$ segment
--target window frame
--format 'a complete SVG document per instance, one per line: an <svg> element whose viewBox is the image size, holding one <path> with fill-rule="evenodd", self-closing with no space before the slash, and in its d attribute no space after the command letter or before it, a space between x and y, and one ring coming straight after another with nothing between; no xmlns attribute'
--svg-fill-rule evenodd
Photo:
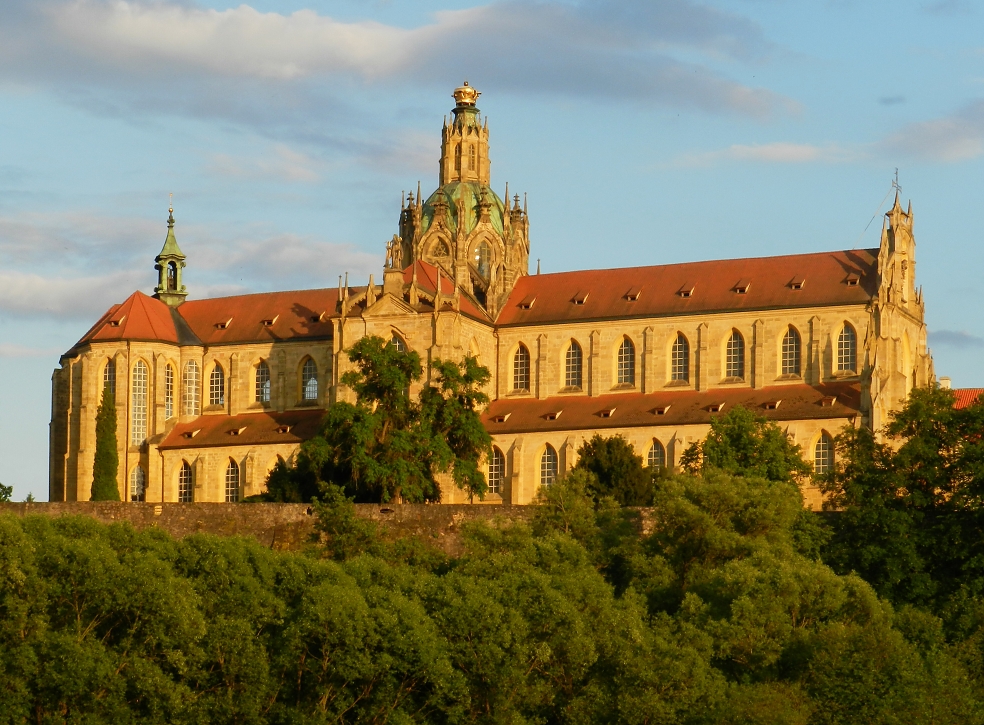
<svg viewBox="0 0 984 725"><path fill-rule="evenodd" d="M780 374L784 376L802 376L802 337L796 328L789 324L780 344Z"/></svg>
<svg viewBox="0 0 984 725"><path fill-rule="evenodd" d="M492 494L501 495L505 474L505 456L498 447L492 446L492 453L489 457L487 469L487 475L488 493Z"/></svg>
<svg viewBox="0 0 984 725"><path fill-rule="evenodd" d="M670 381L677 383L690 383L690 348L689 341L682 332L678 332L671 346L670 361Z"/></svg>
<svg viewBox="0 0 984 725"><path fill-rule="evenodd" d="M658 471L667 468L667 452L666 448L659 439L653 437L651 445L647 454L647 467L651 470L654 480ZM658 450L658 456L654 455Z"/></svg>
<svg viewBox="0 0 984 725"><path fill-rule="evenodd" d="M745 360L746 354L744 337L737 329L733 329L731 334L726 341L725 358L725 377L728 380L739 381L745 381Z"/></svg>
<svg viewBox="0 0 984 725"><path fill-rule="evenodd" d="M225 372L221 365L216 361L210 373L209 384L209 406L224 406L226 401L225 378Z"/></svg>
<svg viewBox="0 0 984 725"><path fill-rule="evenodd" d="M524 344L520 343L514 352L512 363L512 393L527 393L531 392L532 383L531 366L532 368L530 351Z"/></svg>
<svg viewBox="0 0 984 725"><path fill-rule="evenodd" d="M139 462L130 472L128 479L128 502L144 502L146 499L146 491L147 487L146 482L146 473ZM140 487L139 493L136 492L136 487L138 483Z"/></svg>
<svg viewBox="0 0 984 725"><path fill-rule="evenodd" d="M254 402L262 404L270 404L272 395L272 378L269 364L264 360L260 360L256 365L254 369Z"/></svg>
<svg viewBox="0 0 984 725"><path fill-rule="evenodd" d="M241 501L242 484L241 465L230 457L227 465L224 478L225 482L225 503L237 503Z"/></svg>
<svg viewBox="0 0 984 725"><path fill-rule="evenodd" d="M131 405L130 420L130 442L132 446L141 446L147 438L148 428L148 413L149 367L143 360L138 359L134 364L131 370L131 388L130 401Z"/></svg>
<svg viewBox="0 0 984 725"><path fill-rule="evenodd" d="M540 486L549 486L555 483L559 474L559 457L556 450L550 444L546 444L540 456Z"/></svg>
<svg viewBox="0 0 984 725"><path fill-rule="evenodd" d="M636 384L636 349L633 341L627 336L623 336L622 340L616 353L616 386L630 386L634 387Z"/></svg>
<svg viewBox="0 0 984 725"><path fill-rule="evenodd" d="M836 372L842 374L857 374L857 341L858 337L856 329L849 322L844 322L839 334L837 342L837 362ZM850 362L850 366L846 365Z"/></svg>
<svg viewBox="0 0 984 725"><path fill-rule="evenodd" d="M583 386L583 348L576 340L572 339L565 353L565 388L580 390Z"/></svg>
<svg viewBox="0 0 984 725"><path fill-rule="evenodd" d="M201 385L200 368L196 360L188 360L183 368L182 381L182 410L184 415L199 415L200 409L200 391Z"/></svg>
<svg viewBox="0 0 984 725"><path fill-rule="evenodd" d="M174 394L175 372L173 366L167 362L164 372L164 403L165 421L174 417Z"/></svg>
<svg viewBox="0 0 984 725"><path fill-rule="evenodd" d="M813 447L813 471L815 475L823 475L833 468L834 462L834 445L833 438L823 429L818 437Z"/></svg>
<svg viewBox="0 0 984 725"><path fill-rule="evenodd" d="M300 397L304 403L318 402L319 387L318 368L317 364L311 356L307 356L301 366L301 373L300 380L301 384Z"/></svg>
<svg viewBox="0 0 984 725"><path fill-rule="evenodd" d="M182 460L182 464L178 473L178 480L177 501L180 503L190 503L194 502L194 471L192 467L186 460Z"/></svg>

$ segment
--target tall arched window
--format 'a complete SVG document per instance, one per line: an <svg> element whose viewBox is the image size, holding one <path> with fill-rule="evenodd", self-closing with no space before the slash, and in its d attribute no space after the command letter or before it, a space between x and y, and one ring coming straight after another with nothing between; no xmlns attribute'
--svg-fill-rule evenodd
<svg viewBox="0 0 984 725"><path fill-rule="evenodd" d="M224 372L220 365L216 363L210 375L209 388L209 405L224 405L225 401L225 385Z"/></svg>
<svg viewBox="0 0 984 725"><path fill-rule="evenodd" d="M305 362L302 369L302 399L306 401L316 401L318 396L318 374L317 367L313 359L308 358Z"/></svg>
<svg viewBox="0 0 984 725"><path fill-rule="evenodd" d="M167 363L164 373L164 403L165 419L170 419L174 414L174 381L175 376L173 367Z"/></svg>
<svg viewBox="0 0 984 725"><path fill-rule="evenodd" d="M566 353L565 368L565 387L570 388L582 388L582 366L583 352L581 347L578 342L572 340L570 345Z"/></svg>
<svg viewBox="0 0 984 725"><path fill-rule="evenodd" d="M199 367L196 361L190 361L184 366L183 377L183 411L184 415L198 415L199 411L200 392L200 376Z"/></svg>
<svg viewBox="0 0 984 725"><path fill-rule="evenodd" d="M745 349L744 340L741 334L736 330L734 330L727 342L726 359L726 377L732 379L744 379L745 373Z"/></svg>
<svg viewBox="0 0 984 725"><path fill-rule="evenodd" d="M505 459L503 453L497 448L493 446L492 453L489 459L487 480L489 493L500 494L505 470Z"/></svg>
<svg viewBox="0 0 984 725"><path fill-rule="evenodd" d="M225 502L238 502L240 499L240 468L236 461L230 459L226 470L225 479Z"/></svg>
<svg viewBox="0 0 984 725"><path fill-rule="evenodd" d="M829 471L833 467L834 457L834 451L833 440L826 432L822 432L815 445L814 452L814 472L817 474L823 474Z"/></svg>
<svg viewBox="0 0 984 725"><path fill-rule="evenodd" d="M520 344L514 355L513 366L513 391L530 391L530 354L528 350L524 345Z"/></svg>
<svg viewBox="0 0 984 725"><path fill-rule="evenodd" d="M797 330L790 326L784 336L782 342L781 375L801 375L801 339Z"/></svg>
<svg viewBox="0 0 984 725"><path fill-rule="evenodd" d="M148 369L146 364L139 359L133 367L131 385L131 445L137 446L142 445L147 435L147 405L148 383Z"/></svg>
<svg viewBox="0 0 984 725"><path fill-rule="evenodd" d="M556 480L558 472L558 458L557 453L553 447L548 444L545 448L541 456L540 467L540 484L544 486L552 485Z"/></svg>
<svg viewBox="0 0 984 725"><path fill-rule="evenodd" d="M166 286L168 291L176 291L177 287L177 267L176 262L172 261L167 264L167 275Z"/></svg>
<svg viewBox="0 0 984 725"><path fill-rule="evenodd" d="M178 487L178 502L186 503L193 501L193 472L191 467L188 462L183 461L179 472Z"/></svg>
<svg viewBox="0 0 984 725"><path fill-rule="evenodd" d="M477 155L477 149L475 144L471 144L469 147L469 170L473 171L476 169Z"/></svg>
<svg viewBox="0 0 984 725"><path fill-rule="evenodd" d="M130 502L141 502L145 500L146 480L144 469L139 464L132 469L130 476L129 497Z"/></svg>
<svg viewBox="0 0 984 725"><path fill-rule="evenodd" d="M116 365L114 359L109 359L105 365L103 377L104 389L109 389L111 396L115 396L116 385Z"/></svg>
<svg viewBox="0 0 984 725"><path fill-rule="evenodd" d="M391 342L398 352L403 353L407 353L407 347L405 343L401 337L395 333L393 333L391 338Z"/></svg>
<svg viewBox="0 0 984 725"><path fill-rule="evenodd" d="M682 333L678 333L671 350L671 380L676 381L689 381L689 344L687 339Z"/></svg>
<svg viewBox="0 0 984 725"><path fill-rule="evenodd" d="M617 356L617 384L622 385L635 385L635 350L634 345L629 338L624 338L619 348Z"/></svg>
<svg viewBox="0 0 984 725"><path fill-rule="evenodd" d="M454 167L456 171L461 171L461 145L456 143L454 151Z"/></svg>
<svg viewBox="0 0 984 725"><path fill-rule="evenodd" d="M658 439L653 439L652 445L648 453L647 463L654 477L657 471L666 468L666 452L662 443Z"/></svg>
<svg viewBox="0 0 984 725"><path fill-rule="evenodd" d="M480 276L487 281L490 277L491 261L492 255L490 246L487 242L482 240L476 249L475 258L475 262L477 270Z"/></svg>
<svg viewBox="0 0 984 725"><path fill-rule="evenodd" d="M257 365L255 371L255 401L262 403L269 403L271 398L271 378L269 366L265 361L260 361Z"/></svg>
<svg viewBox="0 0 984 725"><path fill-rule="evenodd" d="M837 353L837 367L838 371L848 371L853 372L857 370L857 338L854 328L848 324L845 324L840 333L838 338Z"/></svg>

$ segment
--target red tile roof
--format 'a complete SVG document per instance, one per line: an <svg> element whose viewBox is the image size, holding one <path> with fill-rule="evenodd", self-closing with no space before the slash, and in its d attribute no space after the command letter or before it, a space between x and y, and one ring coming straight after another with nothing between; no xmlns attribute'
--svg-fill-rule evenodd
<svg viewBox="0 0 984 725"><path fill-rule="evenodd" d="M256 445L282 443L299 443L312 437L317 433L325 413L323 408L299 411L246 413L234 416L220 415L203 415L190 422L177 424L160 444L160 449L177 449L240 445ZM278 428L289 427L287 432L277 432ZM193 436L186 435L198 430ZM241 431L234 435L232 431Z"/></svg>
<svg viewBox="0 0 984 725"><path fill-rule="evenodd" d="M99 341L126 340L152 340L178 343L178 333L170 309L163 302L136 291L121 304L112 306L77 344Z"/></svg>
<svg viewBox="0 0 984 725"><path fill-rule="evenodd" d="M334 288L264 293L186 301L176 309L203 344L210 345L252 342L269 342L287 339L332 337L333 328L330 318L337 317L338 289ZM272 325L265 325L263 321L272 321ZM228 323L224 329L218 325Z"/></svg>
<svg viewBox="0 0 984 725"><path fill-rule="evenodd" d="M842 419L857 415L860 407L860 386L856 383L831 383L816 386L804 385L776 386L759 389L740 388L705 391L662 391L650 394L631 393L596 396L559 396L541 400L530 398L505 398L494 401L482 417L483 422L491 434L597 429L711 423L713 407L724 404L719 413L726 413L730 408L741 405L775 421L810 419ZM779 406L770 410L767 405L777 402ZM663 414L656 414L656 409L665 409Z"/></svg>
<svg viewBox="0 0 984 725"><path fill-rule="evenodd" d="M649 316L668 316L700 313L865 303L877 292L877 249L846 251L603 270L589 270L520 277L496 321L496 325L509 325ZM861 276L858 286L850 286L845 282L852 273ZM572 299L579 293L588 295L582 304L573 304ZM745 294L735 291L740 282L748 284ZM628 293L637 289L639 298L630 302ZM519 303L534 297L533 304L527 309ZM791 283L803 279L802 289L794 289ZM690 297L679 294L692 289Z"/></svg>
<svg viewBox="0 0 984 725"><path fill-rule="evenodd" d="M978 397L984 394L984 388L970 388L968 389L954 389L953 391L956 397L954 407L959 410L968 407L977 401Z"/></svg>
<svg viewBox="0 0 984 725"><path fill-rule="evenodd" d="M414 268L416 266L418 287L431 294L435 293L437 289L438 267L423 261L419 261L404 270L404 282L408 284L412 281ZM485 310L479 307L465 293L459 293L459 308L462 313L482 321L489 321L489 315ZM448 277L446 272L442 270L440 274L441 284L442 297L449 300L453 297L454 285L454 279Z"/></svg>

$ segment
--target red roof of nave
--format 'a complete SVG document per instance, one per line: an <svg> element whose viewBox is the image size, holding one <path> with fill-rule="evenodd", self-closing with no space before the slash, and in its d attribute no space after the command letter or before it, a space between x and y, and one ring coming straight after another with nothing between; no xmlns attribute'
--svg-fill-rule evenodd
<svg viewBox="0 0 984 725"><path fill-rule="evenodd" d="M254 445L284 443L296 444L312 437L316 434L326 411L322 409L280 412L256 412L231 416L218 414L202 415L190 422L177 424L159 445L159 449L175 449L241 445ZM278 433L278 428L289 427L286 432ZM191 438L185 434L196 432Z"/></svg>
<svg viewBox="0 0 984 725"><path fill-rule="evenodd" d="M732 260L723 260L618 269L576 271L520 277L496 321L496 325L517 325L601 319L684 315L701 313L865 303L877 292L877 249L857 250ZM859 284L851 287L845 281L852 272L861 276ZM579 293L588 295L582 304L573 304L572 299ZM791 281L803 278L802 289L792 289ZM627 292L638 289L638 300L627 300ZM694 288L689 298L679 294L683 287ZM741 294L735 291L740 282L748 284L746 292ZM535 298L529 310L519 305L530 298Z"/></svg>
<svg viewBox="0 0 984 725"><path fill-rule="evenodd" d="M954 408L959 410L971 406L984 392L984 388L971 388L967 389L953 389L956 397Z"/></svg>

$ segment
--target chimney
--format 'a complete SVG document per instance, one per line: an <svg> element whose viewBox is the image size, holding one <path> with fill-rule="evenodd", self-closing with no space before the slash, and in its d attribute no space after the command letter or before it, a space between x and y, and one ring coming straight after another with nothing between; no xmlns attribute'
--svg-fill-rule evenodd
<svg viewBox="0 0 984 725"><path fill-rule="evenodd" d="M940 389L948 390L952 388L952 382L950 377L946 376L943 376L938 379Z"/></svg>

